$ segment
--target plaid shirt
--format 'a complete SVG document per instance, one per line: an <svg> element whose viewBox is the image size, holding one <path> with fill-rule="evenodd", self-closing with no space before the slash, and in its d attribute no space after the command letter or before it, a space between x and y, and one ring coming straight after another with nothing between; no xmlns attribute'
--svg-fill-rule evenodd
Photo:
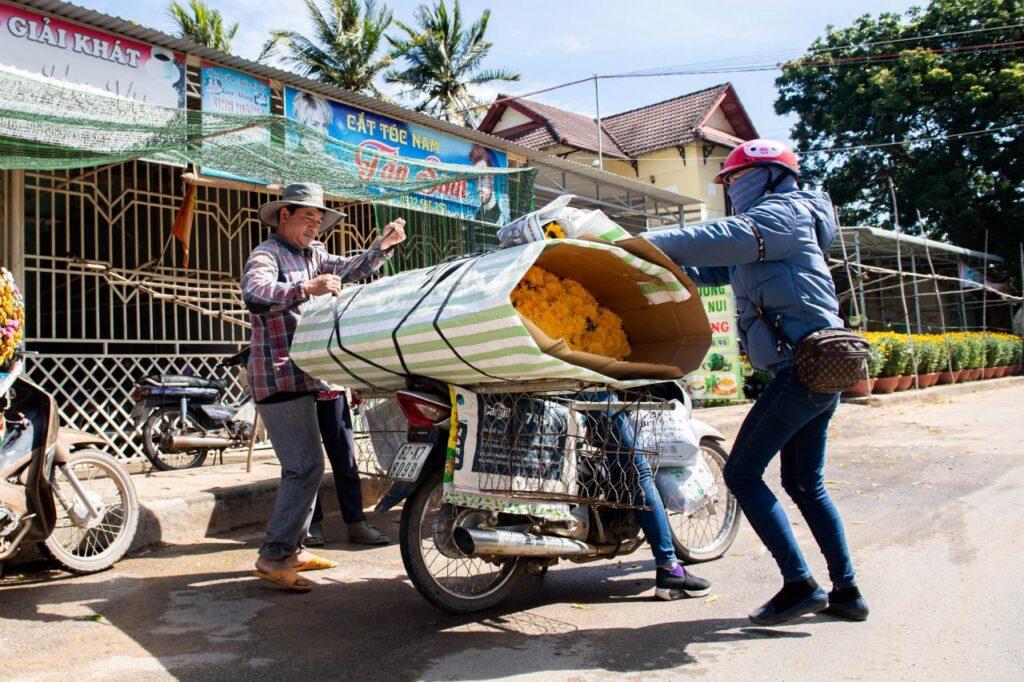
<svg viewBox="0 0 1024 682"><path fill-rule="evenodd" d="M299 249L275 233L251 252L245 267L241 282L243 299L251 314L251 352L248 364L248 379L253 399L259 401L277 392L314 392L328 389L326 384L311 377L298 368L289 356L289 348L300 318L300 305L310 298L301 292L301 283L323 274L344 274L343 282L356 281L371 276L390 255L383 252L375 245L359 256L349 259L329 254L321 242L314 242L305 249Z"/></svg>

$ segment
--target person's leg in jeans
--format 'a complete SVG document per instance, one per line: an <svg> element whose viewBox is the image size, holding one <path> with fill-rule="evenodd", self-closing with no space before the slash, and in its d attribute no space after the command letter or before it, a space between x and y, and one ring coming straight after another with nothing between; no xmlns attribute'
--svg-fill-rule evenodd
<svg viewBox="0 0 1024 682"><path fill-rule="evenodd" d="M783 448L780 461L783 487L799 509L826 560L833 588L829 595L829 607L826 612L851 620L864 621L870 612L856 584L856 578L841 518L825 486L824 469L827 434L829 422L838 404L838 396L834 396L829 407L797 432Z"/></svg>
<svg viewBox="0 0 1024 682"><path fill-rule="evenodd" d="M313 503L324 473L324 461L313 396L306 396L283 402L256 406L281 465L281 481L264 542L259 552L262 562L257 561L257 568L262 571L283 569L298 552L311 520Z"/></svg>
<svg viewBox="0 0 1024 682"><path fill-rule="evenodd" d="M364 544L388 544L389 538L367 524L363 504L351 415L346 399L343 395L337 398L317 401L317 412L320 434L332 468L337 496L343 520L348 525L349 541Z"/></svg>
<svg viewBox="0 0 1024 682"><path fill-rule="evenodd" d="M651 466L645 453L637 451L635 429L630 417L636 413L609 410L608 412L592 412L587 414L587 425L596 441L602 444L609 456L612 478L632 483L632 501L643 508L635 510L636 519L651 547L657 568L655 597L665 600L704 596L710 591L710 583L686 571L677 560L666 510L654 481ZM599 401L610 399L608 393L601 393L587 398ZM613 402L616 398L613 393L610 397Z"/></svg>
<svg viewBox="0 0 1024 682"><path fill-rule="evenodd" d="M779 567L785 583L782 591L754 614L755 622L768 622L773 616L810 606L817 608L825 595L818 595L818 588L793 534L791 526L782 505L764 482L763 475L768 465L797 432L832 404L827 402L819 403L811 392L799 382L794 368L789 367L779 371L773 381L751 409L743 423L724 470L725 480L755 531L769 550ZM769 612L765 619L760 618L769 606ZM814 604L805 603L810 598Z"/></svg>
<svg viewBox="0 0 1024 682"><path fill-rule="evenodd" d="M838 403L837 395L826 410L814 418L796 433L781 450L781 476L783 488L797 506L811 531L826 560L833 585L838 588L847 587L855 584L855 575L845 536L842 520L825 486L823 474L828 425Z"/></svg>
<svg viewBox="0 0 1024 682"><path fill-rule="evenodd" d="M635 512L636 519L648 540L657 565L661 567L672 567L677 561L667 514L654 481L651 467L646 455L638 454L633 457L636 480L636 488L634 492L634 503L645 507Z"/></svg>

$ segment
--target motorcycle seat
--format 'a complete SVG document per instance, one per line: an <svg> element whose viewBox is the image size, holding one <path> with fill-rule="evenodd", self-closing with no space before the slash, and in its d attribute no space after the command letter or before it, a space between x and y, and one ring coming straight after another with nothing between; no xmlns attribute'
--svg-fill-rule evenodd
<svg viewBox="0 0 1024 682"><path fill-rule="evenodd" d="M166 375L151 375L144 378L145 382L154 386L179 386L191 388L199 388L221 390L225 389L228 385L228 380L224 378L216 379L207 379L202 377L171 374Z"/></svg>

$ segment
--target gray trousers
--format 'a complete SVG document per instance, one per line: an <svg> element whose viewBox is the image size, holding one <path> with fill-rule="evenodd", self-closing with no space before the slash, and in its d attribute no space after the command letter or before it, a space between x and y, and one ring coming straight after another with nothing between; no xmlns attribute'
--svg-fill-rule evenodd
<svg viewBox="0 0 1024 682"><path fill-rule="evenodd" d="M258 554L269 560L279 560L296 553L310 526L314 504L325 470L324 455L317 415L315 396L311 395L283 402L255 405L261 420L264 424L281 466L281 481L271 518L267 527L266 538Z"/></svg>

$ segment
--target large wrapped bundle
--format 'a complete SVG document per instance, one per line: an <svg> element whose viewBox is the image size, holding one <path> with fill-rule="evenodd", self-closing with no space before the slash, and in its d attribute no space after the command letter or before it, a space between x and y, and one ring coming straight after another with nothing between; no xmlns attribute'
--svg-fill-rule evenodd
<svg viewBox="0 0 1024 682"><path fill-rule="evenodd" d="M337 298L323 297L307 303L291 349L291 356L304 371L327 382L358 388L391 390L405 387L407 376L416 375L461 385L548 380L568 380L615 385L633 381L678 378L699 365L711 340L708 323L694 285L668 258L644 239L634 238L615 242L567 240L539 241L347 288ZM513 306L511 296L533 267L577 283L619 319L628 341L628 354L620 360L575 349L564 339L553 339Z"/></svg>

